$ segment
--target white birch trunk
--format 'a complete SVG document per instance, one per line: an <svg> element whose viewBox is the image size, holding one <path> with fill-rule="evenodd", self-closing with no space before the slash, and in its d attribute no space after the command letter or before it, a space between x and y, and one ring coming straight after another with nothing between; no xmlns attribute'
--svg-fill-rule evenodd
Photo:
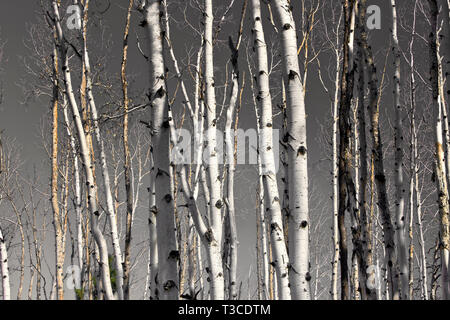
<svg viewBox="0 0 450 320"><path fill-rule="evenodd" d="M215 83L214 75L213 40L213 11L212 0L204 0L205 12L204 50L205 60L204 73L206 97L206 108L207 144L206 155L208 179L210 191L209 208L210 208L211 226L219 246L222 242L222 211L223 203L221 199L221 183L219 179L219 175L217 141L217 125Z"/></svg>
<svg viewBox="0 0 450 320"><path fill-rule="evenodd" d="M152 106L152 144L154 152L154 168L153 177L156 188L154 209L156 214L158 257L158 276L159 297L164 300L175 300L179 298L178 287L178 263L179 255L175 232L174 201L170 186L170 165L169 144L170 138L169 121L169 110L165 74L165 66L163 48L163 35L161 27L161 17L162 7L160 1L152 0L145 5L144 14L148 36L150 79L150 102Z"/></svg>
<svg viewBox="0 0 450 320"><path fill-rule="evenodd" d="M311 278L309 267L309 224L308 191L307 144L306 119L303 86L300 74L297 52L298 48L295 23L289 1L285 0L275 0L274 4L280 24L283 67L284 80L287 91L287 111L288 141L289 194L289 245L290 265L291 269L289 273L290 287L293 299L310 300L310 282Z"/></svg>
<svg viewBox="0 0 450 320"><path fill-rule="evenodd" d="M3 297L2 295L3 300L10 300L10 293L11 295L10 288L9 274L8 261L8 257L6 245L4 237L1 226L0 227L0 269L1 273L0 274L2 278L2 291Z"/></svg>
<svg viewBox="0 0 450 320"><path fill-rule="evenodd" d="M333 121L332 154L332 187L333 191L332 195L333 209L333 244L334 248L332 266L332 279L331 292L333 300L338 300L338 272L340 251L339 244L338 209L339 211L338 200L338 177L339 173L338 162L338 139L339 93L340 85L339 87L340 77L340 55L338 51L336 53L336 66L335 87L335 91L333 105Z"/></svg>
<svg viewBox="0 0 450 320"><path fill-rule="evenodd" d="M404 300L408 300L408 275L407 252L406 244L405 221L404 211L405 193L403 178L403 144L402 119L401 92L401 68L400 64L401 58L397 29L397 15L396 0L391 0L391 10L393 22L391 32L392 34L395 72L394 79L394 98L395 120L394 132L395 162L395 178L396 196L395 200L396 216L396 235L398 248L400 284L401 284L400 299Z"/></svg>
<svg viewBox="0 0 450 320"><path fill-rule="evenodd" d="M289 300L291 296L289 285L289 260L285 243L280 198L278 188L274 155L273 148L273 123L272 106L269 82L268 57L262 22L260 4L260 0L252 0L252 9L254 28L254 49L257 54L257 73L258 95L256 99L261 110L261 116L259 120L260 144L259 150L261 155L262 175L265 189L266 201L271 222L271 234L274 258L273 263L277 273L278 287L281 300Z"/></svg>
<svg viewBox="0 0 450 320"><path fill-rule="evenodd" d="M153 155L154 149L151 153L151 166L149 194L149 240L150 259L149 263L150 283L149 287L150 291L150 300L159 300L159 293L157 281L158 269L159 269L158 248L157 225L156 216L157 214L155 209L156 207L156 189L154 176L153 171L155 170L154 166Z"/></svg>

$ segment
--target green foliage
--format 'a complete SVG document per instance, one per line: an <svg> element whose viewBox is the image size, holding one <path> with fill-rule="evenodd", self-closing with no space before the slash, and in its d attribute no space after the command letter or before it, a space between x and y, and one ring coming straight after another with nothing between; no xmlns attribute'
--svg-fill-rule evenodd
<svg viewBox="0 0 450 320"><path fill-rule="evenodd" d="M84 296L84 288L76 289L75 287L75 291L76 299L79 300L83 300Z"/></svg>
<svg viewBox="0 0 450 320"><path fill-rule="evenodd" d="M117 276L116 271L114 266L115 264L115 258L113 255L109 255L108 258L110 274L110 279L113 292L115 292L117 287L116 286L116 278Z"/></svg>

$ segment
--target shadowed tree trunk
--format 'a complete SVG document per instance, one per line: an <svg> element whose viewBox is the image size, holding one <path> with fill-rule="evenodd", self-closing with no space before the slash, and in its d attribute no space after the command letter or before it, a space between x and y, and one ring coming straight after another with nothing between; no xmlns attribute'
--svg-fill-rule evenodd
<svg viewBox="0 0 450 320"><path fill-rule="evenodd" d="M382 218L384 239L384 243L386 251L386 264L388 275L389 290L391 297L395 300L399 300L399 290L398 286L399 282L396 250L395 241L395 231L392 225L391 216L387 192L386 179L384 167L383 145L382 144L379 120L380 114L379 109L378 98L379 94L378 89L378 82L376 69L371 47L369 45L365 28L366 18L366 0L361 0L358 4L359 21L361 40L361 45L364 53L369 79L369 108L373 148L372 152L374 157L375 181L377 186L378 200L378 205L380 209Z"/></svg>
<svg viewBox="0 0 450 320"><path fill-rule="evenodd" d="M435 144L436 148L436 176L438 195L439 211L441 219L440 246L441 250L441 267L442 295L445 300L449 299L449 226L449 202L448 188L446 176L445 159L443 147L442 124L442 108L446 106L441 106L439 91L439 84L438 55L437 47L438 17L438 6L436 0L428 0L430 11L430 15L431 27L429 35L430 74L430 82L432 89L433 106L436 122L435 130L436 138Z"/></svg>

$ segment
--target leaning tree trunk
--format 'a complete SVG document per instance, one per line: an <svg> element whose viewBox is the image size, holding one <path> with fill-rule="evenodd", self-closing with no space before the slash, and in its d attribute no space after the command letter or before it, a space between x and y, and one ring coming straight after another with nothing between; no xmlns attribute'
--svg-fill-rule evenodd
<svg viewBox="0 0 450 320"><path fill-rule="evenodd" d="M404 300L408 300L408 270L405 227L404 205L405 199L405 191L403 179L403 143L402 120L401 91L401 65L400 67L401 56L397 31L397 15L396 0L391 0L392 13L393 23L391 31L392 34L395 72L394 79L394 104L395 114L394 137L395 159L395 180L396 194L395 198L396 218L396 233L398 249L400 282L401 286L400 295L400 299Z"/></svg>
<svg viewBox="0 0 450 320"><path fill-rule="evenodd" d="M179 254L177 250L174 216L174 200L171 193L170 180L169 144L170 138L168 101L165 74L165 66L163 48L163 33L161 27L161 19L160 12L162 12L161 1L151 0L145 7L144 16L148 35L150 78L150 90L149 95L152 108L152 143L154 163L153 177L155 185L155 205L153 209L156 215L158 256L159 257L158 274L151 277L158 276L159 297L164 300L178 300L178 264Z"/></svg>
<svg viewBox="0 0 450 320"><path fill-rule="evenodd" d="M439 209L441 220L440 244L441 252L441 269L442 295L445 300L449 299L449 248L449 199L446 175L445 160L443 147L442 126L442 107L439 97L439 76L438 63L437 40L438 24L437 26L438 16L438 6L436 0L428 0L430 8L431 28L429 35L430 72L430 83L432 87L433 109L435 110L436 124L435 128L436 140L436 171Z"/></svg>
<svg viewBox="0 0 450 320"><path fill-rule="evenodd" d="M380 129L379 118L380 114L378 100L378 82L376 69L371 47L369 46L367 34L365 29L366 17L366 0L361 0L358 5L359 17L359 22L361 38L361 45L364 52L369 78L369 107L373 148L375 178L378 194L378 205L380 209L383 225L384 243L386 251L386 264L388 275L389 290L391 297L395 300L399 299L399 295L396 248L394 239L395 237L395 231L392 225L389 202L387 194L386 178L384 170L383 148Z"/></svg>
<svg viewBox="0 0 450 320"><path fill-rule="evenodd" d="M56 0L52 0L52 4L54 17L54 21L57 37L57 45L62 63L62 68L64 75L64 87L72 110L73 116L77 131L80 147L80 152L85 172L89 207L91 214L92 231L97 245L99 249L99 260L100 264L103 289L106 299L110 300L114 299L110 278L107 244L99 225L99 211L96 197L97 193L97 186L94 180L93 171L93 166L91 160L91 156L79 111L72 84L71 72L69 67L68 46L66 42L61 24L61 19L59 13L59 5Z"/></svg>
<svg viewBox="0 0 450 320"><path fill-rule="evenodd" d="M84 17L82 27L83 52L82 57L85 66L86 88L87 96L92 115L92 123L96 140L100 153L101 172L103 177L106 202L106 210L111 230L112 246L113 246L116 275L116 290L118 294L119 300L123 300L123 285L124 279L122 261L122 255L120 245L116 214L114 206L110 180L104 144L99 125L99 117L93 93L92 75L87 44L87 24L89 4L89 0L86 0L84 6Z"/></svg>
<svg viewBox="0 0 450 320"><path fill-rule="evenodd" d="M257 74L258 94L257 99L261 113L259 124L261 137L259 151L261 156L262 174L265 192L265 196L271 223L271 239L272 249L274 256L273 262L277 275L279 295L281 300L289 300L291 296L289 285L288 273L289 261L284 236L281 207L276 174L275 157L273 150L273 124L272 103L270 91L268 63L267 48L264 36L260 5L260 0L252 0L252 10L254 26L254 50L257 54Z"/></svg>
<svg viewBox="0 0 450 320"><path fill-rule="evenodd" d="M287 131L286 143L288 147L289 197L289 251L290 269L289 276L292 299L310 300L310 284L309 231L308 184L306 116L305 111L305 99L297 53L298 47L295 23L289 0L274 0L274 4L278 16L281 33L283 72L284 83L287 90Z"/></svg>

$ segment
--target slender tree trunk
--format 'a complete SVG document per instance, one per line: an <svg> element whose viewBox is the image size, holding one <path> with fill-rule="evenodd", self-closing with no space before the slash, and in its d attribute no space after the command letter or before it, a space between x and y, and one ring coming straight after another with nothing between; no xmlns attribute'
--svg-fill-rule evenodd
<svg viewBox="0 0 450 320"><path fill-rule="evenodd" d="M63 109L64 121L68 137L69 137L70 144L73 161L74 191L74 204L76 215L76 225L77 249L78 263L81 270L81 275L80 288L76 289L81 289L80 296L76 296L79 300L83 299L84 293L85 283L85 278L87 263L84 257L83 240L83 219L81 197L81 186L78 157L76 146L75 138L71 130L68 113L67 99L64 97Z"/></svg>
<svg viewBox="0 0 450 320"><path fill-rule="evenodd" d="M397 15L396 0L391 0L391 8L393 23L391 31L393 43L392 48L394 55L394 65L395 69L394 82L394 105L395 115L394 136L395 158L395 179L396 195L395 199L396 217L396 234L399 262L399 271L401 288L400 293L400 299L404 300L408 300L408 268L407 257L405 224L404 207L405 189L403 179L403 144L402 119L401 90L401 56L397 31Z"/></svg>
<svg viewBox="0 0 450 320"><path fill-rule="evenodd" d="M124 165L124 172L126 195L126 224L125 247L125 252L123 266L123 289L124 299L128 300L130 296L130 290L129 286L130 276L131 241L132 237L133 206L134 205L132 185L131 160L128 137L129 133L129 121L128 110L129 106L128 89L128 84L126 75L126 71L128 54L128 40L131 16L131 11L134 1L130 0L127 12L126 22L123 41L123 50L121 68L121 79L122 83L123 105L124 114L123 125L123 135L124 157L125 160Z"/></svg>
<svg viewBox="0 0 450 320"><path fill-rule="evenodd" d="M388 273L388 281L390 289L391 298L398 300L399 296L396 247L395 246L395 231L392 225L391 216L386 186L386 178L384 170L383 148L380 129L379 120L380 114L378 100L378 80L372 50L368 43L365 27L366 19L366 0L361 0L358 5L359 9L359 21L361 36L361 44L364 51L369 77L369 107L370 113L373 148L375 171L375 178L378 194L378 205L381 211L381 215L383 223L384 242L386 250L386 262Z"/></svg>
<svg viewBox="0 0 450 320"><path fill-rule="evenodd" d="M207 167L208 179L210 190L210 206L211 226L214 231L215 237L219 244L222 242L222 213L221 209L223 205L220 194L221 184L219 179L218 154L216 136L217 135L216 126L217 117L216 112L216 104L213 51L214 49L213 38L213 9L212 0L204 0L205 12L205 19L204 23L205 27L204 38L205 62L204 70L205 74L206 106L207 136L206 136L208 143L206 151L207 157Z"/></svg>
<svg viewBox="0 0 450 320"><path fill-rule="evenodd" d="M340 147L339 152L339 207L338 218L340 254L341 276L341 299L346 300L350 299L348 261L348 252L347 235L345 221L346 210L353 215L356 196L354 183L351 174L352 161L351 138L351 124L350 113L353 90L353 85L352 54L350 42L351 38L351 18L353 14L354 6L354 1L346 0L343 7L345 19L344 27L343 56L343 62L341 78L341 92L339 114Z"/></svg>
<svg viewBox="0 0 450 320"><path fill-rule="evenodd" d="M85 66L86 84L86 88L87 96L92 115L92 123L96 140L100 153L100 158L101 170L103 178L106 202L107 206L106 207L111 230L111 234L117 283L116 288L118 294L119 300L123 300L123 284L124 278L123 273L122 256L118 232L116 213L114 207L113 198L111 190L111 185L106 156L104 144L98 122L99 118L93 93L92 82L92 75L87 44L87 24L89 4L89 0L86 0L84 6L84 16L82 28L83 50L82 58Z"/></svg>
<svg viewBox="0 0 450 320"><path fill-rule="evenodd" d="M59 102L58 69L58 60L56 47L53 52L53 84L52 131L52 165L51 188L51 198L53 213L53 222L55 233L56 265L56 269L55 273L56 277L57 300L64 300L64 285L63 281L64 275L64 259L63 236L63 226L62 228L63 221L59 206L58 197L58 174L59 176L58 167L58 110Z"/></svg>
<svg viewBox="0 0 450 320"><path fill-rule="evenodd" d="M261 157L263 184L265 188L266 200L271 221L271 234L274 257L273 263L278 276L278 287L281 300L289 300L291 296L289 285L288 272L289 260L285 244L280 199L276 175L275 160L273 150L273 123L272 106L269 81L268 59L266 42L265 41L261 15L260 0L252 0L252 9L254 28L254 49L257 54L257 73L258 95L256 99L261 110L261 115L259 123L260 131L260 145L259 149Z"/></svg>
<svg viewBox="0 0 450 320"><path fill-rule="evenodd" d="M86 183L88 194L89 208L91 212L91 217L92 231L96 242L99 248L99 257L103 289L107 299L114 300L110 279L107 244L99 225L99 214L96 197L97 191L97 186L94 181L93 168L91 160L91 156L83 126L79 112L77 103L72 86L71 72L69 67L68 50L68 46L65 40L61 23L61 19L59 13L59 6L56 0L52 0L55 27L57 32L58 40L57 44L62 62L62 68L64 75L64 85L66 93L68 97L77 131L80 146L80 150L86 177Z"/></svg>
<svg viewBox="0 0 450 320"><path fill-rule="evenodd" d="M332 265L332 279L331 292L333 300L338 300L338 274L340 250L339 239L339 185L338 149L339 121L339 100L341 63L340 49L336 49L336 64L335 87L333 106L333 121L332 154L332 187L333 191L332 195L333 207L333 245L334 247Z"/></svg>
<svg viewBox="0 0 450 320"><path fill-rule="evenodd" d="M436 171L439 209L441 220L441 241L440 245L441 249L441 267L442 295L445 300L450 299L449 284L449 247L450 243L449 236L449 201L447 181L446 176L445 159L443 147L442 126L442 107L439 92L439 74L438 65L437 36L438 6L436 0L428 0L430 8L431 28L429 36L430 60L430 83L432 87L433 101L433 108L435 111L436 124L435 128L436 140Z"/></svg>
<svg viewBox="0 0 450 320"><path fill-rule="evenodd" d="M289 277L292 299L296 300L300 299L305 300L310 300L310 287L309 234L308 181L307 150L307 136L304 92L300 72L297 52L298 48L295 23L290 4L288 0L275 0L274 4L280 24L284 83L287 90L287 120L288 130L286 142L288 147L289 193L289 254L290 268ZM285 296L280 299L288 298Z"/></svg>

